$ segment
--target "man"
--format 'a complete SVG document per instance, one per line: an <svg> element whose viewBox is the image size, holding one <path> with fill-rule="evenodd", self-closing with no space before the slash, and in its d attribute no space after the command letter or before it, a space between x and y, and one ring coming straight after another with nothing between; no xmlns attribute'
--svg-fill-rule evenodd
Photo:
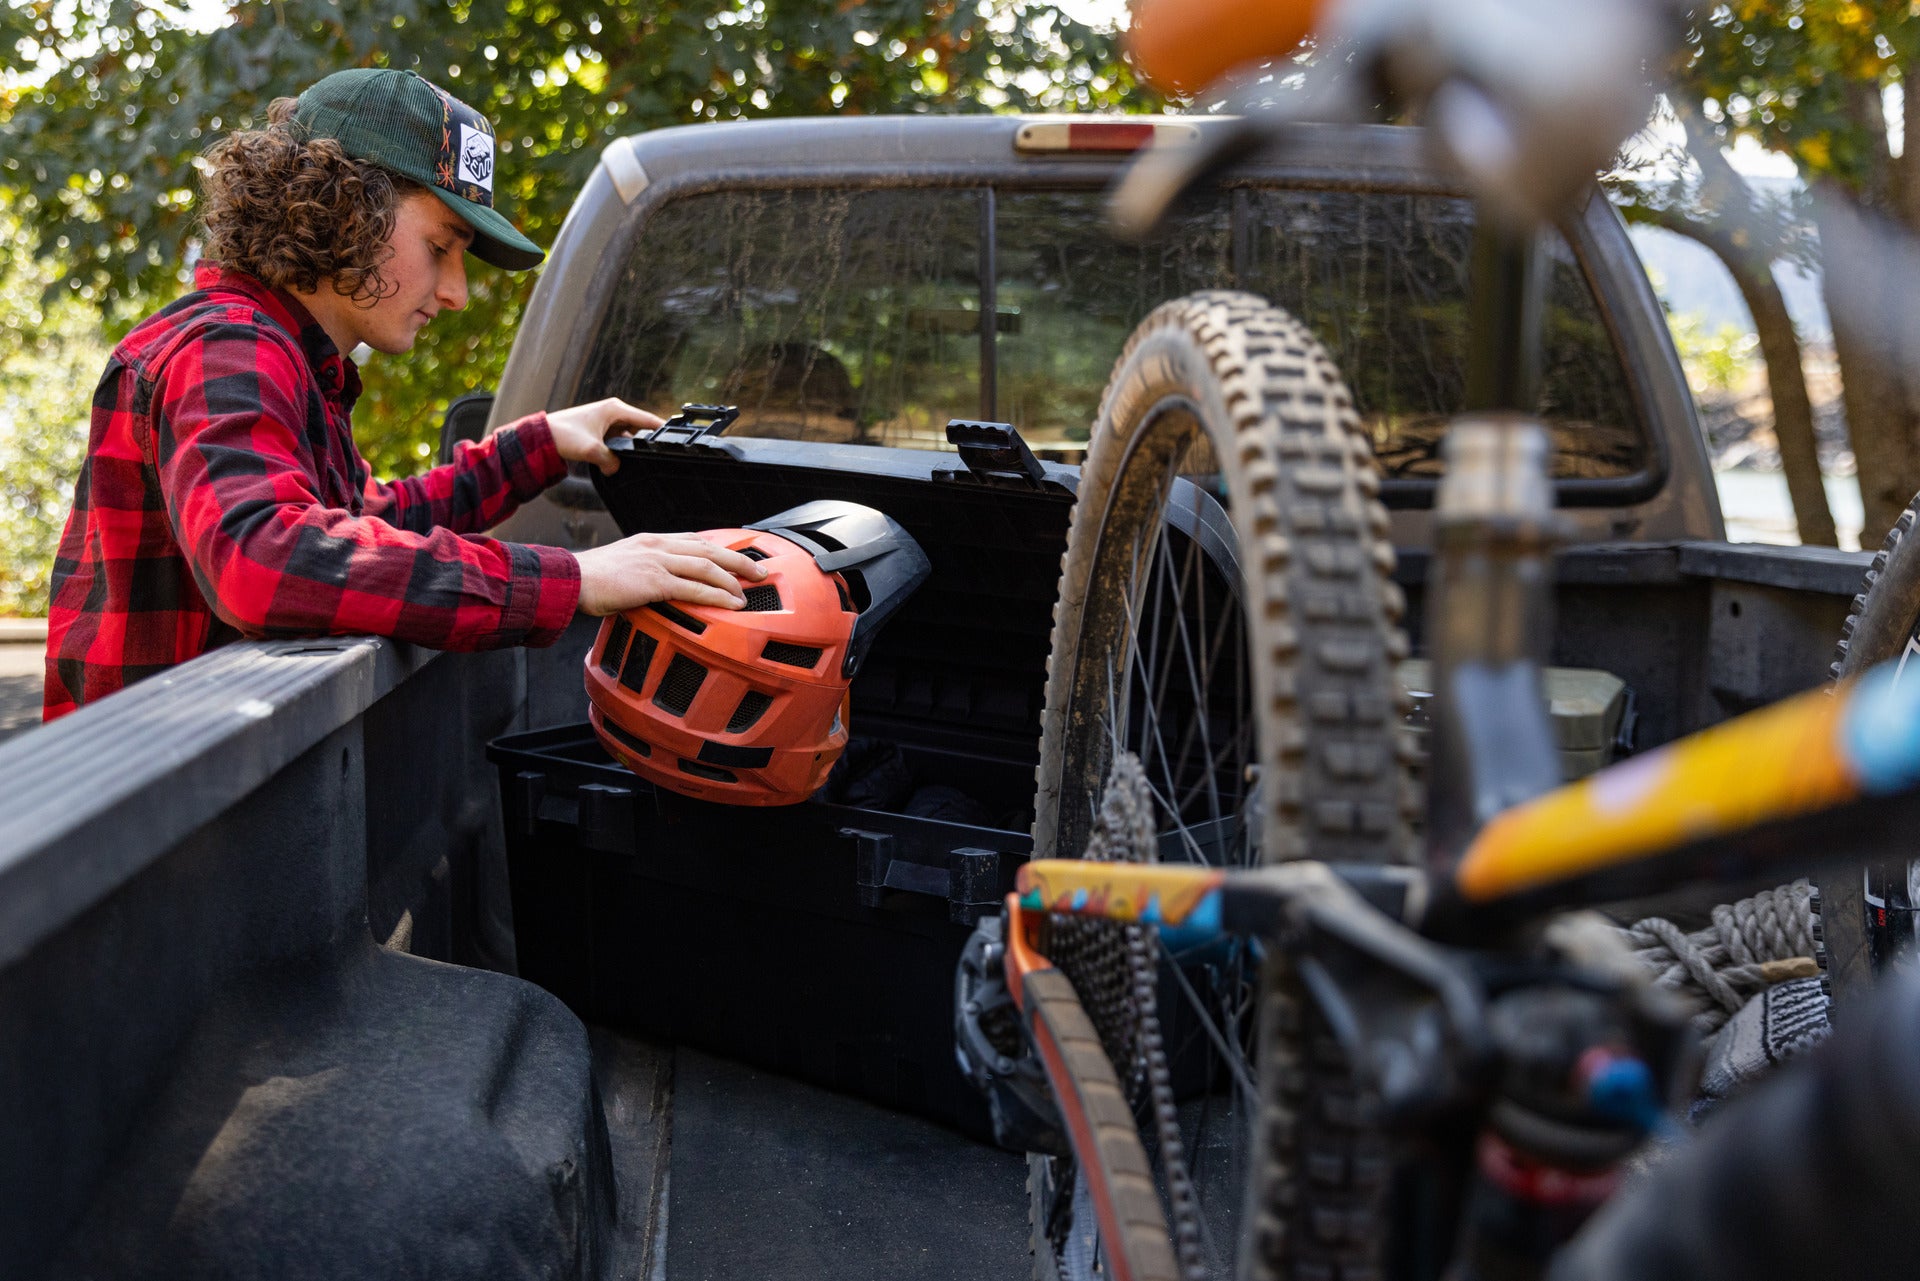
<svg viewBox="0 0 1920 1281"><path fill-rule="evenodd" d="M351 437L350 414L361 385L349 354L358 344L402 354L438 312L466 305L465 252L512 271L530 268L544 257L495 207L493 127L479 114L411 72L360 68L328 76L297 98L273 102L265 129L231 134L208 151L204 173L207 256L195 271L195 290L139 324L116 348L94 397L89 451L53 570L44 710L48 720L233 639L371 633L456 651L554 642L577 610L601 616L665 598L736 607L745 599L737 580L765 574L748 558L688 535L640 535L582 553L500 542L480 534L565 474L569 460L617 467L605 437L659 424L660 418L617 399L521 418L422 477L376 482Z"/></svg>

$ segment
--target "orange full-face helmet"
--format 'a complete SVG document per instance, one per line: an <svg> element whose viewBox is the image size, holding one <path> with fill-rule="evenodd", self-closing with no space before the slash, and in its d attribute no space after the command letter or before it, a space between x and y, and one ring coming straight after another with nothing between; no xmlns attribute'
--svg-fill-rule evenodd
<svg viewBox="0 0 1920 1281"><path fill-rule="evenodd" d="M879 628L926 578L930 565L923 551L898 523L876 510L848 502L816 500L746 528L703 531L701 536L762 562L767 577L745 588L747 603L740 611L666 601L606 618L585 663L591 725L607 750L636 774L662 787L697 798L741 805L781 806L803 801L819 789L847 743L848 689Z"/></svg>

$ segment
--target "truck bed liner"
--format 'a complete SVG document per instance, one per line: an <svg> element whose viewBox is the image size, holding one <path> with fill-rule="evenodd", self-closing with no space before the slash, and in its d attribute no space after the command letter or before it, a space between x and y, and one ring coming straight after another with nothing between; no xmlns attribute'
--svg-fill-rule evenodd
<svg viewBox="0 0 1920 1281"><path fill-rule="evenodd" d="M594 1029L595 1064L605 1102L624 1222L606 1274L610 1281L763 1281L772 1277L845 1281L938 1281L1026 1275L1029 1267L1023 1159L924 1121L719 1058Z"/></svg>

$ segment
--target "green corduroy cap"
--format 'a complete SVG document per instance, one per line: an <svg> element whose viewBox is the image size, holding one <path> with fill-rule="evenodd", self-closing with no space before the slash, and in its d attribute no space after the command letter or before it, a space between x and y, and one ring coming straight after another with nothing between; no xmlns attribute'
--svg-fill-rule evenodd
<svg viewBox="0 0 1920 1281"><path fill-rule="evenodd" d="M470 251L485 262L511 270L528 269L541 263L545 252L519 232L497 208L494 195L495 141L493 126L477 112L412 71L358 67L329 75L299 95L292 120L312 138L332 138L351 157L373 163L423 185L475 229Z"/></svg>

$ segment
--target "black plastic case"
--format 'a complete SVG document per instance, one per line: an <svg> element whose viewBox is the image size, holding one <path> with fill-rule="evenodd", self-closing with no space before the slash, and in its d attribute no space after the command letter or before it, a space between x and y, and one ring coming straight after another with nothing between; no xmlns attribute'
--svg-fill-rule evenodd
<svg viewBox="0 0 1920 1281"><path fill-rule="evenodd" d="M983 1101L960 1076L952 1050L953 972L971 923L1001 899L1031 847L1027 835L1052 606L1071 501L1071 470L1049 466L1042 477L971 474L950 455L803 448L771 442L641 445L614 476L595 483L624 533L738 527L814 498L841 498L875 507L903 523L933 561L930 580L886 627L853 685L852 734L898 744L916 783L955 787L996 817L991 824L961 824L821 801L771 810L710 804L657 790L606 757L586 724L584 687L578 723L503 737L489 746L500 773L521 971L593 1021L708 1050L926 1116L985 1139L990 1133Z"/></svg>

